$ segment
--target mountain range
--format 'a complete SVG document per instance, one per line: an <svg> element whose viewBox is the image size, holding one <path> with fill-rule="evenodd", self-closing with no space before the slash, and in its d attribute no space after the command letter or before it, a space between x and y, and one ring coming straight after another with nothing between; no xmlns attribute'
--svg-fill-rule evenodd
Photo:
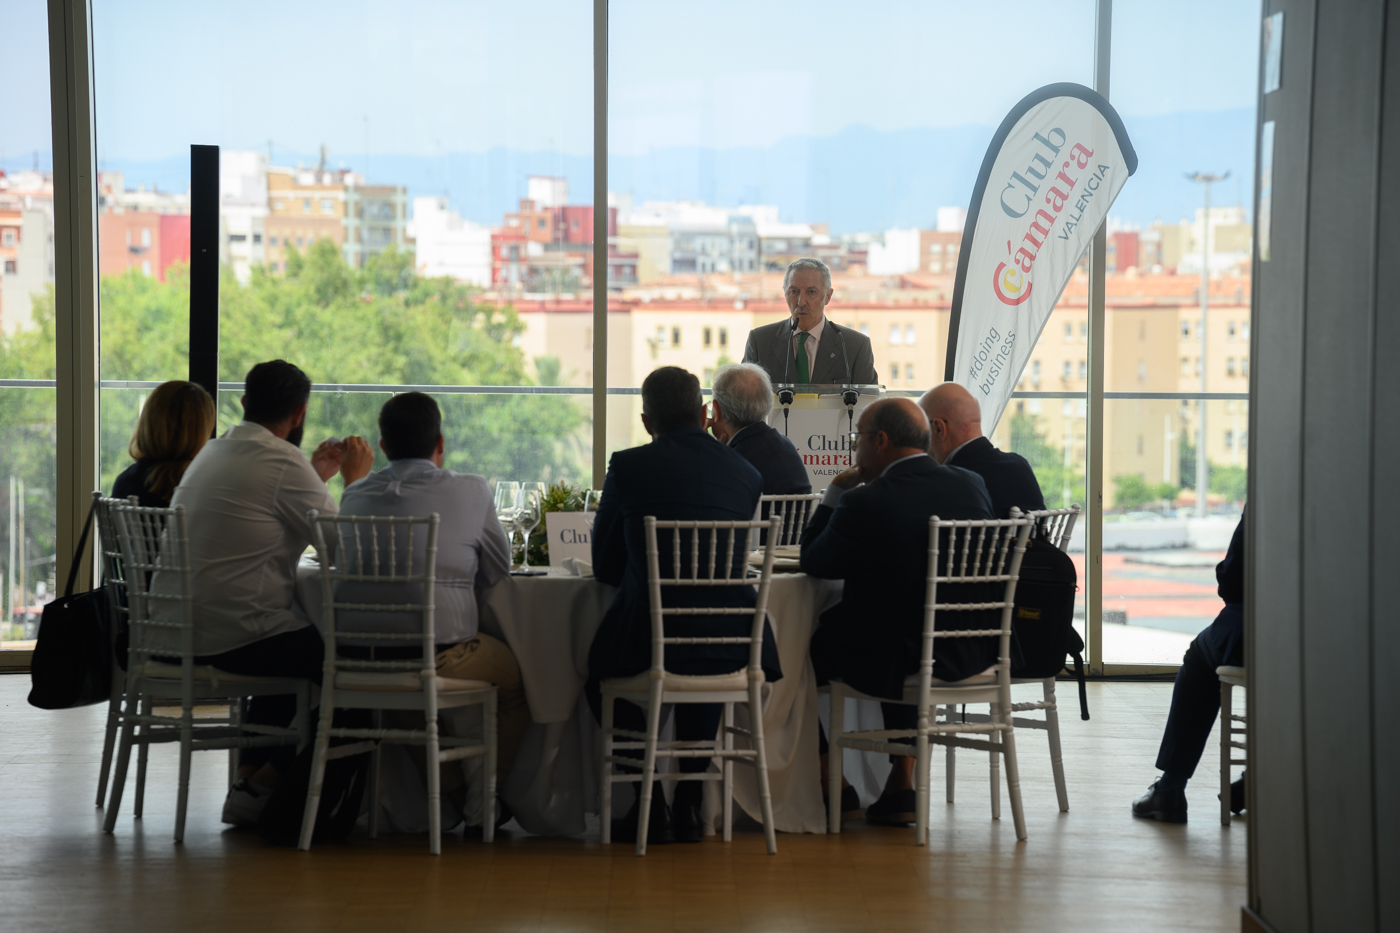
<svg viewBox="0 0 1400 933"><path fill-rule="evenodd" d="M609 189L631 195L634 201L692 199L715 205L777 204L784 220L829 223L832 233L878 232L894 227L932 227L938 206L966 206L994 127L976 125L884 131L855 124L826 137L788 137L769 147L718 150L696 147L663 148L642 155L614 154L610 159ZM1252 204L1255 122L1254 109L1185 112L1123 119L1140 160L1138 172L1127 182L1111 214L1126 224L1146 226L1159 218L1169 223L1194 215L1203 192L1182 176L1191 171L1231 172L1230 180L1214 187L1212 198L1215 205ZM524 151L498 147L482 152L455 152L438 155L383 154L345 158L372 183L404 183L412 196L443 194L463 217L487 225L499 224L504 213L515 210L529 174L563 175L569 182L571 203L588 203L592 197L592 156L554 152ZM127 186L156 185L165 190L185 190L188 183L188 155L144 162L104 157L102 168L125 171ZM315 155L273 151L273 165L314 165Z"/></svg>

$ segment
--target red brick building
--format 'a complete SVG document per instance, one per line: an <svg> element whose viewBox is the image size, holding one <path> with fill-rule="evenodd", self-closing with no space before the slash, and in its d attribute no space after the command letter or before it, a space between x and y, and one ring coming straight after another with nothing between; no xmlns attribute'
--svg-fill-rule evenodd
<svg viewBox="0 0 1400 933"><path fill-rule="evenodd" d="M177 261L187 263L190 259L190 216L186 214L163 214L135 211L105 212L99 215L99 269L101 275L119 275L133 268L148 276L153 276L163 282L170 266Z"/></svg>

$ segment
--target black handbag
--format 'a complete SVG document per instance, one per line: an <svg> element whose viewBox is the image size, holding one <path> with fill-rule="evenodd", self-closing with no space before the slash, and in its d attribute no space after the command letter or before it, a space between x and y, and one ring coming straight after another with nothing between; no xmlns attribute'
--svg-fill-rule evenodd
<svg viewBox="0 0 1400 933"><path fill-rule="evenodd" d="M1012 677L1041 679L1058 676L1065 670L1067 654L1074 658L1082 719L1089 719L1082 653L1085 644L1073 626L1077 576L1072 559L1040 535L1029 541L1022 562L1015 597L1012 631L1020 648L1020 657L1013 656Z"/></svg>
<svg viewBox="0 0 1400 933"><path fill-rule="evenodd" d="M31 665L32 687L27 700L31 705L43 709L64 709L106 701L110 698L112 657L110 637L110 619L106 590L102 587L74 596L73 589L96 509L94 502L81 534L63 595L44 606Z"/></svg>

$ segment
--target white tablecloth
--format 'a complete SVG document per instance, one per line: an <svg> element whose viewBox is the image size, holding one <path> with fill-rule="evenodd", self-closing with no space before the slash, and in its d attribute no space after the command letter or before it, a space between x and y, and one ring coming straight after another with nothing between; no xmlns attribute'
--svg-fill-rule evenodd
<svg viewBox="0 0 1400 933"><path fill-rule="evenodd" d="M597 811L596 725L581 693L587 677L587 652L615 590L592 579L573 577L556 571L541 577L510 577L481 594L481 630L508 643L520 666L532 720L502 795L526 831L553 835L582 833L588 826L585 815ZM784 677L770 688L764 719L776 827L783 832L825 832L825 816L821 798L817 734L818 696L807 648L819 615L840 599L841 582L784 573L773 577L769 608ZM753 769L741 766L735 768L735 800L754 819L761 817ZM320 619L315 567L303 567L298 578L298 598L313 618ZM848 772L867 798L876 775L847 756ZM392 823L405 831L414 828L413 807L401 801L393 807ZM707 785L707 815L717 813L718 785ZM392 775L385 773L385 794L394 799ZM738 724L746 726L741 709Z"/></svg>

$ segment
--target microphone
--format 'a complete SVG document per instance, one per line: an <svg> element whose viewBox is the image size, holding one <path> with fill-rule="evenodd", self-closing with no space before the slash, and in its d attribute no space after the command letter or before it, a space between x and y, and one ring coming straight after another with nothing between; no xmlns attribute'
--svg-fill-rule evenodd
<svg viewBox="0 0 1400 933"><path fill-rule="evenodd" d="M788 437L788 422L790 409L795 397L793 385L787 382L793 354L791 344L792 337L798 329L797 318L793 314L789 333L785 341L784 356L785 361L784 378L777 394L779 402L783 409L784 417L784 435Z"/></svg>

